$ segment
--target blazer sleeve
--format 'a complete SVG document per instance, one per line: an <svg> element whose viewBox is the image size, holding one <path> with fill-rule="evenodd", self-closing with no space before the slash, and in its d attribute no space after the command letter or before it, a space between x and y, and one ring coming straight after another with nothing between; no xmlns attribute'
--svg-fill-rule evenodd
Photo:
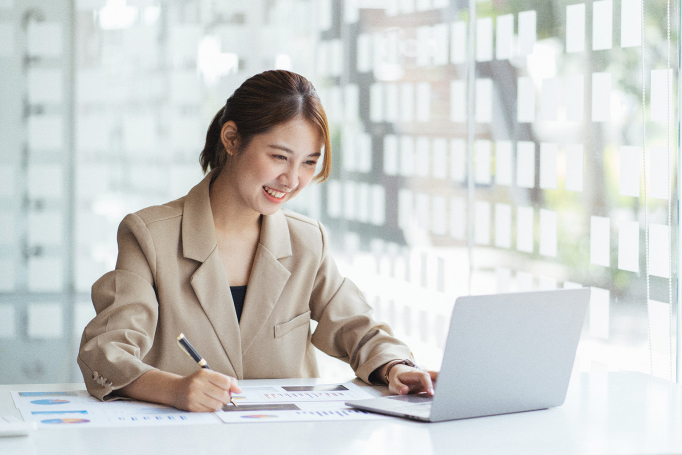
<svg viewBox="0 0 682 455"><path fill-rule="evenodd" d="M324 228L320 225L323 246L320 264L314 281L310 304L312 317L318 324L312 336L312 343L319 349L331 356L349 363L358 377L367 383L371 383L369 377L373 371L387 362L397 359L409 359L414 361L411 351L406 345L394 337L388 324L376 322L372 317L373 310L368 304L362 293L354 283L341 275L335 263L328 252L328 239Z"/></svg>
<svg viewBox="0 0 682 455"><path fill-rule="evenodd" d="M158 318L158 302L154 286L155 266L155 251L149 230L141 218L133 214L127 216L120 224L117 237L119 253L115 270L102 276L92 287L92 299L97 315L86 327L82 337L77 361L90 394L102 400L114 399L110 393L127 385L152 368L141 360L152 347Z"/></svg>

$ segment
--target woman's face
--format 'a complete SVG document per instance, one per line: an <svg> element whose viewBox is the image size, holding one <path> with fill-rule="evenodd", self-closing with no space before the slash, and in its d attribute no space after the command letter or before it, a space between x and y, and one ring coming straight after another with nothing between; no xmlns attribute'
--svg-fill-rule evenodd
<svg viewBox="0 0 682 455"><path fill-rule="evenodd" d="M286 201L291 199L310 183L315 174L317 162L320 158L323 141L318 129L310 122L300 116L285 123L277 125L268 132L254 136L248 145L232 159L222 171L229 173L230 186L237 203L260 214L267 215L276 213Z"/></svg>

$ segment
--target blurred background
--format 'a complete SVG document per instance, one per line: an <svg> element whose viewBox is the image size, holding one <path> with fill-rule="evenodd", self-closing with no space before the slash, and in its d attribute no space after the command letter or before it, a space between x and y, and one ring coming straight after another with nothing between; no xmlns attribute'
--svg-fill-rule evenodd
<svg viewBox="0 0 682 455"><path fill-rule="evenodd" d="M81 382L75 360L82 329L94 315L89 293L92 283L116 264L116 229L125 214L183 196L203 177L198 161L208 123L234 89L254 73L277 68L298 72L314 82L331 122L335 166L328 182L307 188L288 208L321 220L329 229L339 267L362 288L378 319L389 322L398 336L409 344L422 367L439 367L453 303L458 295L588 286L593 292L575 367L578 371L637 371L675 380L678 339L678 126L679 2L524 0L234 0L0 0L0 383ZM322 376L353 374L345 364L320 354Z"/></svg>

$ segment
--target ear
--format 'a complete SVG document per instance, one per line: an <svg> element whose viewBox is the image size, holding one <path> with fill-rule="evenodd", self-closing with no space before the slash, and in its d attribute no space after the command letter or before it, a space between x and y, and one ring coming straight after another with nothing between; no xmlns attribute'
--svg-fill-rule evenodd
<svg viewBox="0 0 682 455"><path fill-rule="evenodd" d="M230 120L226 122L223 126L221 130L221 141L225 149L229 155L233 155L236 152L238 144L238 137L237 126L235 122Z"/></svg>

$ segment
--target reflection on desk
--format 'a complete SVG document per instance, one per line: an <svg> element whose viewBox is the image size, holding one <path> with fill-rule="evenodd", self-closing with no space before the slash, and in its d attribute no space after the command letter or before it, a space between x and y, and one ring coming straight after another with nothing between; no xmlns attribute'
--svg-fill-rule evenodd
<svg viewBox="0 0 682 455"><path fill-rule="evenodd" d="M598 454L607 453L630 454L682 453L682 386L639 373L620 372L579 374L572 378L565 405L546 410L429 424L398 419L355 421L196 425L181 427L151 427L147 428L93 429L66 428L55 430L39 430L29 437L7 438L0 439L0 454L44 454L65 453L74 454L197 453L229 453L325 454L432 453L443 454ZM55 384L51 385L0 385L0 415L19 415L8 392L19 390L83 390L83 384ZM239 385L270 386L285 383L293 385L326 384L344 380L295 379L291 380L243 380ZM356 380L357 384L374 396L386 394L386 387L370 387Z"/></svg>

